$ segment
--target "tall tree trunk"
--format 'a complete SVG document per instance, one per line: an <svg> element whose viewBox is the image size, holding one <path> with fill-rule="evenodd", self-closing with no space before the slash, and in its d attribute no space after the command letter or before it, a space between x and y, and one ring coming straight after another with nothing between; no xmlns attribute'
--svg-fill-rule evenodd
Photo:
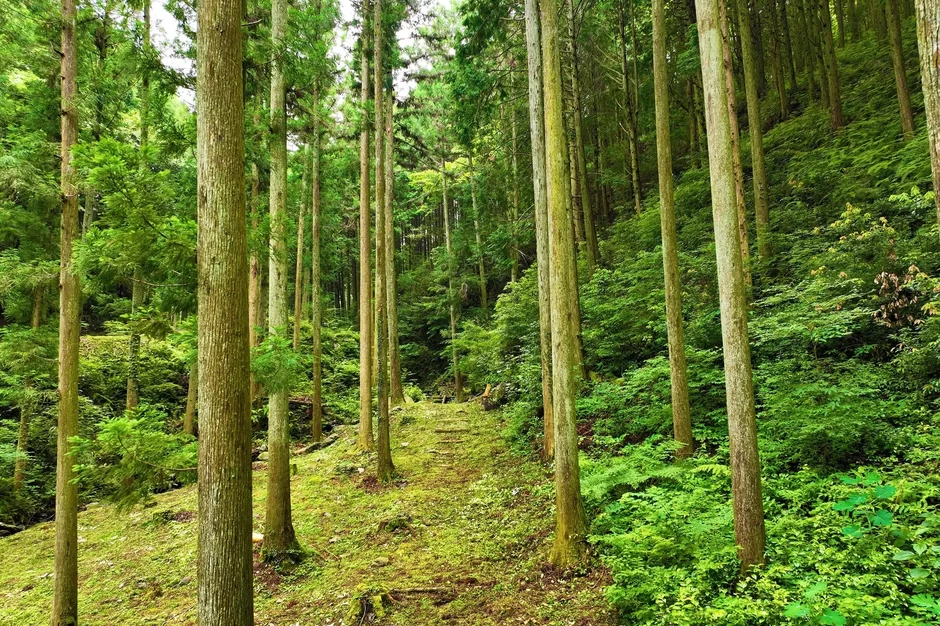
<svg viewBox="0 0 940 626"><path fill-rule="evenodd" d="M789 89L792 94L796 94L798 87L796 72L797 70L795 63L794 54L790 30L790 25L787 8L787 0L778 0L779 21L783 38L785 57L789 80Z"/></svg>
<svg viewBox="0 0 940 626"><path fill-rule="evenodd" d="M692 434L682 316L681 285L679 277L672 163L669 98L669 80L667 63L666 28L664 0L652 0L653 55L657 148L666 304L668 346L669 351L674 438L683 446L676 451L679 458L687 458L692 452Z"/></svg>
<svg viewBox="0 0 940 626"><path fill-rule="evenodd" d="M471 197L473 214L475 238L477 247L478 267L480 286L481 308L485 310L488 308L487 287L480 224L475 175L473 160L472 149L468 159L470 179Z"/></svg>
<svg viewBox="0 0 940 626"><path fill-rule="evenodd" d="M190 367L187 386L187 398L185 406L183 426L183 432L189 435L193 435L196 412L198 384L198 360L192 363Z"/></svg>
<svg viewBox="0 0 940 626"><path fill-rule="evenodd" d="M132 282L131 325L129 344L128 367L128 373L126 389L126 410L131 411L137 408L139 401L139 357L141 346L141 337L136 328L135 314L138 312L143 300L144 287L141 281L140 272L135 270Z"/></svg>
<svg viewBox="0 0 940 626"><path fill-rule="evenodd" d="M512 261L511 272L511 282L515 283L519 279L520 263L520 254L518 236L519 206L519 178L518 155L518 138L517 119L515 108L510 105L511 147L512 153L511 157L512 171L512 207L510 228L511 238L511 257ZM582 205L586 210L588 200L582 196Z"/></svg>
<svg viewBox="0 0 940 626"><path fill-rule="evenodd" d="M568 29L571 51L571 65L572 69L570 78L573 106L572 124L574 132L574 160L580 197L580 204L584 230L584 240L587 257L588 278L592 274L598 263L598 244L595 230L593 212L587 174L584 145L581 95L579 75L580 68L577 38L577 31L575 27L576 17L573 5L573 0L566 0L568 15ZM516 126L515 117L513 117L513 134L515 138Z"/></svg>
<svg viewBox="0 0 940 626"><path fill-rule="evenodd" d="M397 268L395 260L395 236L393 210L394 200L394 174L393 125L394 91L390 86L387 97L384 128L385 134L385 161L384 165L385 185L385 199L387 299L389 362L390 381L389 385L390 401L393 406L403 405L405 401L403 390L402 371L399 339L397 297L398 293L397 282Z"/></svg>
<svg viewBox="0 0 940 626"><path fill-rule="evenodd" d="M902 131L906 140L914 137L914 120L906 74L903 51L901 27L901 19L899 11L898 0L886 0L886 13L889 42L900 112Z"/></svg>
<svg viewBox="0 0 940 626"><path fill-rule="evenodd" d="M253 622L251 425L248 328L248 280L244 174L245 148L244 142L241 5L219 0L200 0L198 15L197 46L197 98L198 227L198 280L199 430L201 438L198 467L198 622L203 626L251 626Z"/></svg>
<svg viewBox="0 0 940 626"><path fill-rule="evenodd" d="M383 25L383 0L374 0L373 31L374 66L375 174L376 252L376 300L377 322L376 329L378 358L377 379L378 412L377 437L377 474L380 481L385 484L392 479L395 470L392 460L390 446L388 356L388 254L390 249L387 230L390 222L385 212L391 208L386 202L386 175L385 124L386 114L384 102Z"/></svg>
<svg viewBox="0 0 940 626"><path fill-rule="evenodd" d="M724 80L724 57L719 0L697 0L698 31L705 101L712 200L716 245L729 429L736 544L743 569L763 562L765 538L755 414L747 323L747 299L737 229L736 204L730 123L727 102L727 89Z"/></svg>
<svg viewBox="0 0 940 626"><path fill-rule="evenodd" d="M883 5L879 0L869 0L869 6L873 27L877 37L883 41L887 36L887 24L886 17Z"/></svg>
<svg viewBox="0 0 940 626"><path fill-rule="evenodd" d="M249 281L248 300L249 322L249 349L252 350L259 345L259 337L256 329L263 326L263 320L264 316L261 301L261 261L257 253L256 246L252 246L249 261ZM251 188L250 209L251 233L255 236L259 231L260 195L260 176L259 167L256 162L251 162ZM250 402L253 406L255 401L261 394L260 385L256 382L254 373L250 372ZM260 103L256 102L254 110L254 124L256 128L260 125Z"/></svg>
<svg viewBox="0 0 940 626"><path fill-rule="evenodd" d="M543 414L543 442L541 454L543 462L551 460L554 453L554 431L551 364L552 360L551 330L550 271L550 244L546 198L546 157L541 44L538 0L525 0L525 14L528 84L529 94L528 103L533 175L533 194L535 219L539 314L541 379Z"/></svg>
<svg viewBox="0 0 940 626"><path fill-rule="evenodd" d="M304 266L303 259L304 255L305 223L305 208L308 195L308 171L307 146L301 150L302 188L298 211L296 253L294 291L293 332L293 350L298 352L300 341L300 329L302 318L302 299Z"/></svg>
<svg viewBox="0 0 940 626"><path fill-rule="evenodd" d="M928 141L930 148L937 217L940 224L940 0L916 0L917 35L920 58L921 76L928 130Z"/></svg>
<svg viewBox="0 0 940 626"><path fill-rule="evenodd" d="M775 88L777 92L780 118L785 120L788 115L789 109L783 66L783 52L781 46L781 35L779 31L779 23L776 8L776 0L770 0L769 12L771 25L770 29L771 33L771 42Z"/></svg>
<svg viewBox="0 0 940 626"><path fill-rule="evenodd" d="M453 277L455 273L447 191L446 166L446 160L442 158L441 165L443 227L445 243L447 254L448 299L449 303L450 331L452 354L452 366L454 371L455 385L455 398L457 402L463 402L463 384L462 375L459 364L459 356L456 341L458 315L456 297L453 286Z"/></svg>
<svg viewBox="0 0 940 626"><path fill-rule="evenodd" d="M320 153L319 88L314 86L314 111L311 164L311 185L312 189L311 212L312 245L311 252L311 293L312 351L312 407L311 411L312 425L312 441L317 442L322 439L322 355L321 329L322 323L321 266L320 260L321 252L321 222Z"/></svg>
<svg viewBox="0 0 940 626"><path fill-rule="evenodd" d="M833 130L837 130L843 127L845 123L842 110L840 81L835 51L835 47L832 30L831 18L828 0L819 0L819 12L821 16L822 38L821 42L825 63L831 114L831 122Z"/></svg>
<svg viewBox="0 0 940 626"><path fill-rule="evenodd" d="M360 450L370 450L374 448L372 421L372 337L371 238L370 200L370 149L369 124L370 72L369 45L370 35L368 27L370 4L367 0L363 5L363 25L360 62L361 80L360 103L361 126L360 131L360 208L359 231L360 244L359 257L359 293L360 347L360 404L357 446Z"/></svg>
<svg viewBox="0 0 940 626"><path fill-rule="evenodd" d="M56 524L52 626L73 626L77 624L78 584L77 559L77 484L72 482L74 459L70 453L72 445L70 439L78 434L78 389L81 300L79 275L74 271L71 263L73 244L78 236L78 193L74 179L76 174L72 164L72 150L78 139L76 9L75 0L61 0L61 188L60 265L59 281L60 303L59 330L57 467L55 516Z"/></svg>
<svg viewBox="0 0 940 626"><path fill-rule="evenodd" d="M639 214L642 209L642 197L639 183L637 111L638 102L635 97L639 78L634 74L631 78L628 62L626 48L626 26L623 3L627 0L618 0L619 33L621 72L623 77L624 99L624 106L626 113L627 152L630 164L629 178L631 183L635 213ZM636 51L634 47L634 69L636 69Z"/></svg>
<svg viewBox="0 0 940 626"><path fill-rule="evenodd" d="M287 339L287 282L288 264L286 242L287 143L286 126L286 90L283 58L275 54L271 64L271 83L270 200L269 282L268 330L270 335ZM294 559L300 552L292 523L290 491L289 406L288 389L270 389L268 411L268 472L264 537L261 556L266 560L277 562L283 559ZM271 14L272 49L281 51L286 34L287 0L273 0Z"/></svg>
<svg viewBox="0 0 940 626"><path fill-rule="evenodd" d="M748 16L748 0L736 0L741 31L743 67L744 65L746 99L752 163L753 186L757 235L758 254L762 260L767 260L770 255L769 236L769 203L763 146L762 119L757 84L756 65L754 60L755 52L751 44L753 40Z"/></svg>
<svg viewBox="0 0 940 626"><path fill-rule="evenodd" d="M725 0L718 0L719 10L720 28L724 43L723 47L726 95L729 124L731 131L732 159L735 187L736 212L739 246L742 259L746 284L751 285L749 240L747 226L743 170L740 145L740 134L735 101L733 67L731 55L731 44L726 4Z"/></svg>
<svg viewBox="0 0 940 626"><path fill-rule="evenodd" d="M546 199L551 258L549 283L552 306L552 343L553 407L555 447L556 526L550 560L555 566L566 567L581 563L586 555L586 521L580 489L580 476L578 460L578 438L576 422L576 400L582 363L580 359L579 312L571 295L577 292L577 270L569 218L565 202L568 195L565 156L565 136L562 100L561 54L559 49L558 0L543 0L541 4L542 50L543 67L546 151Z"/></svg>
<svg viewBox="0 0 940 626"><path fill-rule="evenodd" d="M28 377L24 382L24 397L20 405L20 417L16 450L17 454L14 464L13 491L17 492L21 489L24 481L27 463L29 428L29 420L35 404L32 397L32 382ZM45 288L41 286L33 288L32 303L31 328L35 334L41 324Z"/></svg>
<svg viewBox="0 0 940 626"><path fill-rule="evenodd" d="M149 146L150 86L149 65L152 52L151 35L151 13L149 0L144 1L143 12L142 54L144 58L141 67L140 110L141 125L140 130L140 169L147 169L147 151ZM129 412L137 408L139 401L139 357L141 345L141 337L133 317L143 303L144 289L139 269L134 271L132 281L132 292L131 325L129 341L128 372L126 391L126 408Z"/></svg>
<svg viewBox="0 0 940 626"><path fill-rule="evenodd" d="M839 48L844 48L846 44L846 38L845 34L846 28L846 21L844 11L843 0L835 0L834 2L837 22L838 36L838 44Z"/></svg>

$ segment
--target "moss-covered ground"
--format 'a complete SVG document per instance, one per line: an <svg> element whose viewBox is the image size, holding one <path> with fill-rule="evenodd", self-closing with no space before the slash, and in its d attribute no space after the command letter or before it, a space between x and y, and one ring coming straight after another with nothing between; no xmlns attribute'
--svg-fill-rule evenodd
<svg viewBox="0 0 940 626"><path fill-rule="evenodd" d="M482 411L476 404L446 405L411 404L393 415L393 454L400 478L386 487L375 480L374 455L355 453L351 428L339 441L326 449L295 457L296 472L292 479L293 520L298 537L310 556L290 573L277 571L255 560L255 612L258 625L331 625L369 623L421 626L439 624L543 624L583 626L615 623L602 597L609 576L597 566L576 575L561 575L544 564L551 537L553 494L549 470L537 463L510 454L505 445L499 413ZM87 625L196 624L196 489L192 487L157 496L150 507L121 513L106 505L91 506L79 516L80 624ZM0 541L0 626L28 626L46 624L51 600L54 541L54 525L47 522ZM254 531L262 533L266 477L263 463L254 464Z"/></svg>

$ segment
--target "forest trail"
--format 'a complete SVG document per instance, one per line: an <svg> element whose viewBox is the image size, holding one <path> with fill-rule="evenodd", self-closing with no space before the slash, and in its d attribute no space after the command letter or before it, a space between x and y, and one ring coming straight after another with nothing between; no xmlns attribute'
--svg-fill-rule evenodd
<svg viewBox="0 0 940 626"><path fill-rule="evenodd" d="M362 623L419 626L443 624L538 624L568 626L602 626L616 623L602 595L610 577L601 567L581 577L561 578L544 564L551 536L553 488L547 468L508 452L499 412L483 412L478 405L418 403L392 413L392 453L400 478L391 486L382 486L375 480L374 455L355 453L353 428L346 428L338 442L325 449L293 458L297 470L291 481L294 527L309 556L292 574L281 574L255 560L255 624L345 626ZM89 625L196 625L196 489L189 487L155 497L154 506L119 515L111 506L93 506L79 516L80 623ZM51 600L54 528L47 522L0 541L0 626L26 626L46 624ZM262 530L266 478L263 463L254 464L254 525L257 533ZM383 597L383 608L373 612L372 597ZM360 606L367 606L367 616L351 617Z"/></svg>

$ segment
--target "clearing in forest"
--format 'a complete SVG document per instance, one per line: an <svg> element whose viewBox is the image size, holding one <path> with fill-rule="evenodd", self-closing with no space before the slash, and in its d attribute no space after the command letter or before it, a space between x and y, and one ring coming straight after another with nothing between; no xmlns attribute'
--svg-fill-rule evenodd
<svg viewBox="0 0 940 626"><path fill-rule="evenodd" d="M440 624L536 624L598 626L616 623L602 596L609 579L605 571L594 567L583 576L563 577L544 565L553 523L551 473L543 466L511 454L506 447L500 415L473 404L447 405L420 403L393 412L393 454L400 479L386 487L375 481L374 456L355 453L351 427L331 447L292 459L297 468L291 482L294 526L310 557L290 574L276 572L265 564L255 563L255 608L257 625L346 625L368 623L417 626ZM79 516L80 624L87 625L196 625L196 490L194 486L157 496L152 506L123 514L106 505L91 506ZM0 626L33 626L47 623L51 603L54 537L53 523L44 523L0 541ZM262 531L266 477L262 461L254 473L254 516L256 533Z"/></svg>

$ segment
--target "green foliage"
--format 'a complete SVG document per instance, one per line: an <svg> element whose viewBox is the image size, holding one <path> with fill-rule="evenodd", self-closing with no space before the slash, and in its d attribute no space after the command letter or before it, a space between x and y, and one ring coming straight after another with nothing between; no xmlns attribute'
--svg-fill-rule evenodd
<svg viewBox="0 0 940 626"><path fill-rule="evenodd" d="M96 437L92 439L77 437L73 439L76 478L82 485L86 493L99 495L123 510L148 501L153 493L163 491L194 481L196 474L197 444L191 435L166 432L166 416L154 407L142 404L136 410L98 424Z"/></svg>

